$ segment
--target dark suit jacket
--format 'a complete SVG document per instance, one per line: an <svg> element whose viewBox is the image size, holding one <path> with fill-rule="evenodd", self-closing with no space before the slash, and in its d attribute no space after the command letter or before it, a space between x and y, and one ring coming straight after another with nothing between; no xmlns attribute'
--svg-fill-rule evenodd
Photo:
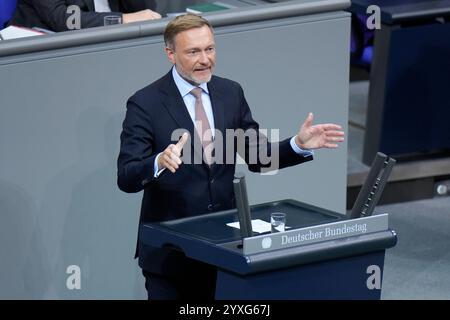
<svg viewBox="0 0 450 320"><path fill-rule="evenodd" d="M81 11L81 28L85 28L103 26L103 16L112 15L120 16L124 13L129 13L147 9L154 9L156 5L154 0L109 0L109 2L112 12L102 13L95 12L94 0L18 0L16 11L9 24L32 28L33 27L38 27L58 32L68 30L66 22L70 14L67 14L67 7L71 5L76 5L80 7Z"/></svg>
<svg viewBox="0 0 450 320"><path fill-rule="evenodd" d="M170 72L165 76L134 94L128 101L126 114L121 135L121 147L118 159L118 187L125 192L138 192L144 189L140 218L140 223L170 220L235 208L233 185L235 164L215 164L210 167L204 163L200 164L182 164L175 174L167 170L158 178L153 178L154 158L170 144L177 142L171 140L172 131L181 128L187 129L192 137L196 134L192 120ZM253 119L242 89L238 83L214 75L208 85L213 112L215 128L225 134L225 129L258 129L259 125ZM177 272L182 266L180 255L173 251L154 250L140 245L136 253L141 267L150 271L169 274ZM295 165L313 159L295 153L290 146L289 138L279 143L279 168ZM268 155L273 146L262 136L257 144L268 148ZM264 165L259 161L248 166L251 171L258 172ZM186 144L184 150L191 148L191 158L196 151L193 147L193 138L191 145ZM249 163L248 145L246 145L245 154L240 155Z"/></svg>

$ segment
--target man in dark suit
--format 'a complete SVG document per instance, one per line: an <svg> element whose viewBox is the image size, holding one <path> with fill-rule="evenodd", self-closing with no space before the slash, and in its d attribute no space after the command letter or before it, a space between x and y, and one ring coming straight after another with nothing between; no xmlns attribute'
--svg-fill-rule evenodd
<svg viewBox="0 0 450 320"><path fill-rule="evenodd" d="M155 8L155 4L154 0L59 0L18 0L17 8L13 17L10 22L10 25L14 25L31 28L36 27L58 32L68 30L67 22L72 13L71 11L67 12L67 8L72 5L77 5L80 9L80 27L85 28L103 26L104 24L103 20L105 16L117 16L122 17L122 23L126 23L157 19L162 18L159 14L151 10Z"/></svg>
<svg viewBox="0 0 450 320"><path fill-rule="evenodd" d="M265 168L274 169L282 168L312 160L312 148L337 148L337 142L343 141L344 134L340 126L334 124L312 125L313 117L310 113L296 136L277 143L269 143L264 135L258 133L259 125L254 121L240 85L233 81L212 75L215 64L215 42L212 28L208 21L196 15L188 14L176 18L167 25L165 32L166 54L174 66L171 71L158 80L134 94L127 102L127 110L121 135L121 148L118 160L118 185L124 192L137 192L144 190L141 210L140 223L170 220L234 208L233 180L235 169L237 139L218 139L219 134L224 136L226 130L256 132L253 138L245 139L244 148L239 152L251 171L258 172ZM159 249L146 247L138 241L137 255L145 277L149 298L155 299L200 298L214 299L215 269L211 266L188 259L180 252L171 248ZM269 161L263 160L260 155L268 155ZM194 158L202 154L199 162Z"/></svg>

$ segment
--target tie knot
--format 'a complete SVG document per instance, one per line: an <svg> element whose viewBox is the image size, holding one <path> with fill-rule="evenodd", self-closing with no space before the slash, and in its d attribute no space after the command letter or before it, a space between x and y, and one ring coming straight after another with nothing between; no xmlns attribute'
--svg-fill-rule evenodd
<svg viewBox="0 0 450 320"><path fill-rule="evenodd" d="M195 88L191 90L192 95L197 99L201 98L202 89L199 87L195 87Z"/></svg>

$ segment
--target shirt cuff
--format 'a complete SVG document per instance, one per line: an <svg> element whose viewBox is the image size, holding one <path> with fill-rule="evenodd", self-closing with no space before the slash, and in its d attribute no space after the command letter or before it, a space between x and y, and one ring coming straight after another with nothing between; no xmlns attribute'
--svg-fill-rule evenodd
<svg viewBox="0 0 450 320"><path fill-rule="evenodd" d="M290 142L291 148L292 146L293 151L300 155L303 155L304 157L313 156L314 154L313 150L307 150L299 148L295 141L295 136L291 138Z"/></svg>
<svg viewBox="0 0 450 320"><path fill-rule="evenodd" d="M159 153L156 157L154 163L154 178L158 178L159 176L166 168L162 168L162 169L158 171L158 160L159 156L163 153Z"/></svg>

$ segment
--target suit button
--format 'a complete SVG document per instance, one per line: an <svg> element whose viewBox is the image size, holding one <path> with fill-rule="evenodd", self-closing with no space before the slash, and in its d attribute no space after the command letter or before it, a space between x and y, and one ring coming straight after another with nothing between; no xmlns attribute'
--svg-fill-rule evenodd
<svg viewBox="0 0 450 320"><path fill-rule="evenodd" d="M208 207L207 207L209 211L212 211L213 209L213 205L211 204L209 204Z"/></svg>

